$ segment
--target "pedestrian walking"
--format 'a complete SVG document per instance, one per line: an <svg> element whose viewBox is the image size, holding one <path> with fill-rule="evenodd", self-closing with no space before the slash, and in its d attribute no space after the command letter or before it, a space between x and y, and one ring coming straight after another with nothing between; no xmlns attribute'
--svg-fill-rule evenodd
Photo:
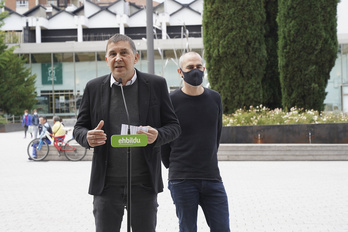
<svg viewBox="0 0 348 232"><path fill-rule="evenodd" d="M40 125L39 121L39 117L36 109L34 109L34 112L32 118L32 123L34 138L36 139L38 135L39 129L39 125Z"/></svg>
<svg viewBox="0 0 348 232"><path fill-rule="evenodd" d="M27 136L28 129L29 127L32 123L31 118L31 114L30 116L29 112L27 108L24 112L23 116L22 117L22 125L24 128L24 138L28 137ZM29 133L31 134L31 139L32 137L32 132L30 131Z"/></svg>

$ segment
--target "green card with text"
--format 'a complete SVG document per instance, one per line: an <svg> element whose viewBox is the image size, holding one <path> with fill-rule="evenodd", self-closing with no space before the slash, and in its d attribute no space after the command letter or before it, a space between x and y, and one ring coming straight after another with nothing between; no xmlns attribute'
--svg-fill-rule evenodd
<svg viewBox="0 0 348 232"><path fill-rule="evenodd" d="M142 147L147 146L147 135L143 134L137 134L135 135L112 135L111 138L111 146L114 147Z"/></svg>

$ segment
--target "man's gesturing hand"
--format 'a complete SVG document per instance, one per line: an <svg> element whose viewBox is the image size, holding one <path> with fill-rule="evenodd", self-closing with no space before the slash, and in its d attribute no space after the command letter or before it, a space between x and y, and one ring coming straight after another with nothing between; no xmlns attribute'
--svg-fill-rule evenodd
<svg viewBox="0 0 348 232"><path fill-rule="evenodd" d="M98 125L94 130L89 130L87 134L87 140L90 146L93 147L99 146L105 144L107 138L105 133L103 132L105 131L100 129L104 126L104 122L105 121L101 120Z"/></svg>

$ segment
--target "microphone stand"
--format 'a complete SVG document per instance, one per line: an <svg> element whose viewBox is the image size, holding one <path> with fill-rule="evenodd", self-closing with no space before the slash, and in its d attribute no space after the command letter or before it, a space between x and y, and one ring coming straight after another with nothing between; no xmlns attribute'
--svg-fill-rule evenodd
<svg viewBox="0 0 348 232"><path fill-rule="evenodd" d="M127 211L127 232L131 232L131 156L130 147L127 147L127 207L126 205ZM126 103L124 94L122 82L122 78L119 78L118 82L121 88L121 91L125 108L128 122L128 129L127 134L130 135L130 119L127 106Z"/></svg>

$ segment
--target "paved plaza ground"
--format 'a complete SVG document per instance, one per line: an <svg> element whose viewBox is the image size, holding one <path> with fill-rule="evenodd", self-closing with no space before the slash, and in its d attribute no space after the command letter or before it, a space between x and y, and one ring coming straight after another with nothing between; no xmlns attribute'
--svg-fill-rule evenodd
<svg viewBox="0 0 348 232"><path fill-rule="evenodd" d="M235 162L225 161L219 163L221 173L229 199L231 232L348 232L348 162L328 161L295 161L261 161L257 162L239 161ZM0 164L0 231L13 232L90 232L95 231L92 210L92 197L87 193L90 173L91 161L74 162L66 161L46 161L36 162L27 160L26 148L31 139L23 139L24 132L12 132L0 134L1 159ZM168 171L164 169L165 191L158 196L159 206L157 232L178 232L178 227L175 211L166 182ZM200 208L198 222L198 232L209 232L202 212ZM122 231L127 231L125 222Z"/></svg>

